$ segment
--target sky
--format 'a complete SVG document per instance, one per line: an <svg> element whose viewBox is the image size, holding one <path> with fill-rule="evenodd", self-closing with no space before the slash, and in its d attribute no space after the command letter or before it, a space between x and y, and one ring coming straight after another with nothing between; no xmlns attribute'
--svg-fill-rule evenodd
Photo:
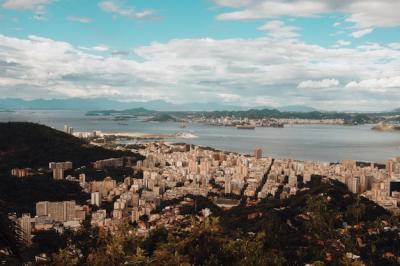
<svg viewBox="0 0 400 266"><path fill-rule="evenodd" d="M114 0L100 1L88 0L0 0L0 98L45 99L59 99L76 97L87 98L103 97L123 101L139 101L162 100L175 103L191 103L220 102L225 104L252 107L258 106L275 107L294 105L304 105L325 110L372 111L389 110L400 107L400 0Z"/></svg>

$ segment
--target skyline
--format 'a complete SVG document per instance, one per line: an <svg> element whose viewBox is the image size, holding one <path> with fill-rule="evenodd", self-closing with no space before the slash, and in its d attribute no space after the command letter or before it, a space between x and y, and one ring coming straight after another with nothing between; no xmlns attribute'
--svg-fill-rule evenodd
<svg viewBox="0 0 400 266"><path fill-rule="evenodd" d="M194 102L222 102L229 105L249 106L253 105L274 107L296 105L305 105L324 110L342 110L371 111L395 109L400 98L400 19L396 13L400 6L400 2L391 0L379 1L315 1L208 0L185 3L174 1L89 1L85 3L65 0L0 0L0 84L1 98L45 99L78 97L89 98L106 97L110 99L130 101L161 100L180 104Z"/></svg>

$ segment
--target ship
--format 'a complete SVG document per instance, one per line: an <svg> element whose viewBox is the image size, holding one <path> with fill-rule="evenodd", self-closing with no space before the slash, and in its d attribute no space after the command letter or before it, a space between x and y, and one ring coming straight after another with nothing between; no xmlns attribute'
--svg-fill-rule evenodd
<svg viewBox="0 0 400 266"><path fill-rule="evenodd" d="M245 129L254 130L255 128L255 126L253 125L236 125L236 128L239 129Z"/></svg>

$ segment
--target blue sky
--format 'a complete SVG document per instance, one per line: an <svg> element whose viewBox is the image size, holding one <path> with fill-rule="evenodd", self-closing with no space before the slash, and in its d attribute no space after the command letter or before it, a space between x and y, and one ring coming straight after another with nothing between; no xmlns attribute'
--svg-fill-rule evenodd
<svg viewBox="0 0 400 266"><path fill-rule="evenodd" d="M290 0L199 0L193 1L171 0L110 0L106 1L80 0L0 0L0 59L0 88L3 97L42 98L93 97L110 97L121 100L148 100L161 99L174 102L215 101L246 106L261 105L275 106L292 105L310 105L318 108L333 109L382 110L395 105L400 99L400 17L395 10L400 10L400 1L392 0Z"/></svg>

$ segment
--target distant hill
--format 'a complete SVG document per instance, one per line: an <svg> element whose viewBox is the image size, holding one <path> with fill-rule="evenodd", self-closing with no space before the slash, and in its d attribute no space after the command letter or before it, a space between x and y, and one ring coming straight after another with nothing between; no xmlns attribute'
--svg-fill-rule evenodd
<svg viewBox="0 0 400 266"><path fill-rule="evenodd" d="M127 116L133 116L150 115L156 113L156 111L145 109L147 108L138 107L140 108L133 108L125 110L99 110L89 111L85 114L88 116L108 116L112 115L116 116L120 115Z"/></svg>
<svg viewBox="0 0 400 266"><path fill-rule="evenodd" d="M158 113L152 117L146 120L146 121L151 122L177 122L180 120L173 116L166 113Z"/></svg>
<svg viewBox="0 0 400 266"><path fill-rule="evenodd" d="M293 112L306 113L318 111L317 109L311 107L300 105L294 105L290 106L286 106L277 108L280 112Z"/></svg>
<svg viewBox="0 0 400 266"><path fill-rule="evenodd" d="M157 111L204 111L227 110L243 110L244 107L229 105L218 102L194 103L178 104L160 100L147 101L143 102L139 101L121 101L104 98L80 98L58 99L42 99L28 100L7 98L5 99L0 99L0 109L12 110L19 109L57 110L82 110L86 111L99 110L123 110L139 108L144 108Z"/></svg>
<svg viewBox="0 0 400 266"><path fill-rule="evenodd" d="M17 122L12 122L8 123L0 123L0 170L9 169L16 167L29 167L33 168L48 167L49 161L64 161L68 160L73 162L75 166L86 165L93 161L114 157L131 156L135 156L139 157L140 155L127 152L109 150L89 144L83 140L62 132L43 125L31 123Z"/></svg>

